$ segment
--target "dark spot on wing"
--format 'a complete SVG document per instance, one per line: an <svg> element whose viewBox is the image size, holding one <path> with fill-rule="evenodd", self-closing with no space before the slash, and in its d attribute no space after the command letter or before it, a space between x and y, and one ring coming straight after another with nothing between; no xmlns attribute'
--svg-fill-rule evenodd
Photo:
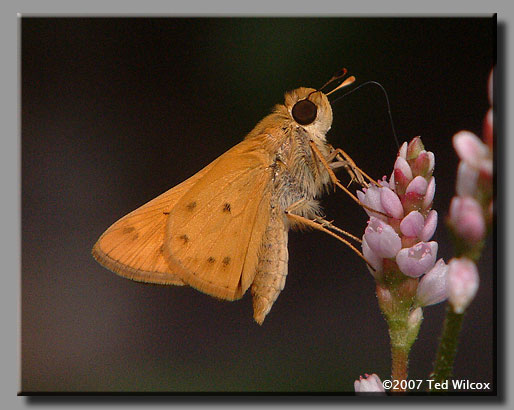
<svg viewBox="0 0 514 410"><path fill-rule="evenodd" d="M185 234L184 234L180 236L180 239L182 239L184 243L185 244L189 242L189 237Z"/></svg>
<svg viewBox="0 0 514 410"><path fill-rule="evenodd" d="M223 212L225 212L230 213L231 211L231 207L230 203L225 203L223 208Z"/></svg>
<svg viewBox="0 0 514 410"><path fill-rule="evenodd" d="M215 258L211 256L206 260L211 264L213 264L215 262Z"/></svg>
<svg viewBox="0 0 514 410"><path fill-rule="evenodd" d="M123 227L122 233L124 234L128 234L134 231L136 229L133 227L125 227L124 229Z"/></svg>
<svg viewBox="0 0 514 410"><path fill-rule="evenodd" d="M194 201L190 202L187 206L187 208L189 211L193 211L194 209L197 205L196 201Z"/></svg>
<svg viewBox="0 0 514 410"><path fill-rule="evenodd" d="M226 256L222 261L223 265L226 266L230 263L231 259L229 256Z"/></svg>

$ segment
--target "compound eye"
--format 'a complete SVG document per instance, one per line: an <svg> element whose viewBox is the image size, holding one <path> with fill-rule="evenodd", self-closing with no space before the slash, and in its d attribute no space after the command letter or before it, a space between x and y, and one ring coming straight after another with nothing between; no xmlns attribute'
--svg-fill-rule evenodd
<svg viewBox="0 0 514 410"><path fill-rule="evenodd" d="M293 107L292 111L292 115L294 119L298 124L303 125L308 125L312 123L316 119L317 113L317 107L314 103L309 100L301 100L296 103Z"/></svg>

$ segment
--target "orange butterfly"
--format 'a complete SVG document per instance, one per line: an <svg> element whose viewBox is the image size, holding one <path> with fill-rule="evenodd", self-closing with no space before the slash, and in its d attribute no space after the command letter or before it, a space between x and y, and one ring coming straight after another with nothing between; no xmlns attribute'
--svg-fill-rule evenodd
<svg viewBox="0 0 514 410"><path fill-rule="evenodd" d="M137 281L171 285L188 285L217 298L232 300L240 299L250 286L253 297L254 318L261 325L285 284L288 262L288 228L305 223L311 226L320 213L316 199L330 182L333 175L328 164L340 151L334 150L326 141L325 136L332 124L332 110L326 93L310 88L299 88L285 94L285 104L276 105L273 112L258 123L245 139L193 176L115 222L98 240L91 253L98 262L121 276ZM333 91L353 82L355 77L350 77ZM345 75L346 69L343 74L334 77L323 86Z"/></svg>

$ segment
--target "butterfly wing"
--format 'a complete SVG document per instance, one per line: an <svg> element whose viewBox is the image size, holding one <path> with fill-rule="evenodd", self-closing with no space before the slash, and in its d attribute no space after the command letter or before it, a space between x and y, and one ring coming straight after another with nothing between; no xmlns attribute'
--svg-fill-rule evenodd
<svg viewBox="0 0 514 410"><path fill-rule="evenodd" d="M270 154L255 140L245 140L219 158L215 166L181 197L171 211L168 219L164 244L164 253L167 260L184 282L203 292L222 299L232 300L240 298L251 284L254 278L262 239L269 220L272 171L270 167Z"/></svg>
<svg viewBox="0 0 514 410"><path fill-rule="evenodd" d="M102 265L123 277L137 281L162 284L184 285L183 281L174 273L163 256L163 245L166 223L170 211L183 195L216 164L217 159L202 170L177 186L167 191L120 219L105 231L94 246L92 252L94 258Z"/></svg>

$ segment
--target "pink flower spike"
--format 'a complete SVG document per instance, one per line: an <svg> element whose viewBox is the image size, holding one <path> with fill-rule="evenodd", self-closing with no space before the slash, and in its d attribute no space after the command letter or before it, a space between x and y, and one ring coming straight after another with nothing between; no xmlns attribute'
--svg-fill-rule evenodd
<svg viewBox="0 0 514 410"><path fill-rule="evenodd" d="M407 155L407 149L408 145L407 142L404 142L401 146L398 153L398 156L404 158L402 159L406 159Z"/></svg>
<svg viewBox="0 0 514 410"><path fill-rule="evenodd" d="M396 160L394 165L394 169L397 170L397 169L401 171L404 176L409 180L412 180L413 176L412 171L408 163L403 157L399 156Z"/></svg>
<svg viewBox="0 0 514 410"><path fill-rule="evenodd" d="M365 232L364 236L370 248L378 257L385 258L394 258L401 248L401 239L391 226L375 217L371 217Z"/></svg>
<svg viewBox="0 0 514 410"><path fill-rule="evenodd" d="M467 196L465 197L461 197L455 196L450 203L449 220L451 225L458 236L471 243L476 243L483 239L486 227L482 209L479 203L473 198Z"/></svg>
<svg viewBox="0 0 514 410"><path fill-rule="evenodd" d="M400 226L400 230L405 236L410 237L418 237L422 231L424 226L424 219L420 212L416 211L412 211L401 221Z"/></svg>
<svg viewBox="0 0 514 410"><path fill-rule="evenodd" d="M474 167L479 167L481 159L487 155L488 151L487 146L473 133L466 131L461 131L453 136L453 146L460 159L468 163Z"/></svg>
<svg viewBox="0 0 514 410"><path fill-rule="evenodd" d="M447 299L448 296L446 283L448 268L443 259L439 259L432 269L426 274L422 278L419 283L416 294L416 301L419 306L427 306L439 303Z"/></svg>
<svg viewBox="0 0 514 410"><path fill-rule="evenodd" d="M435 178L432 176L429 181L428 184L423 202L423 208L425 209L429 209L432 203L433 199L435 195L436 186L435 182Z"/></svg>
<svg viewBox="0 0 514 410"><path fill-rule="evenodd" d="M435 262L437 254L438 246L437 242L432 241L430 242L420 242L409 248L404 248L400 250L396 256L396 262L401 272L410 277L417 278L432 268Z"/></svg>
<svg viewBox="0 0 514 410"><path fill-rule="evenodd" d="M366 374L364 377L360 376L359 379L354 382L354 388L356 393L386 393L380 378L374 373L370 375Z"/></svg>
<svg viewBox="0 0 514 410"><path fill-rule="evenodd" d="M478 289L479 283L479 278L478 271L474 262L467 258L464 257L459 259L455 258L451 260L448 267L447 280L447 289L449 301L455 313L462 314L473 299Z"/></svg>
<svg viewBox="0 0 514 410"><path fill-rule="evenodd" d="M419 238L423 241L429 241L432 237L434 234L437 227L438 221L438 215L437 211L433 210L431 210L427 216L424 223L424 226L419 236Z"/></svg>
<svg viewBox="0 0 514 410"><path fill-rule="evenodd" d="M404 214L403 208L400 200L397 194L387 187L383 187L380 191L381 204L386 213L396 219L401 219Z"/></svg>
<svg viewBox="0 0 514 410"><path fill-rule="evenodd" d="M414 192L420 195L424 196L426 193L428 185L426 179L421 176L417 176L411 181L407 187L406 192L406 194L410 192Z"/></svg>
<svg viewBox="0 0 514 410"><path fill-rule="evenodd" d="M362 242L362 250L364 258L371 264L372 269L368 268L370 272L375 279L379 279L383 270L383 264L382 260L369 246L364 235Z"/></svg>

